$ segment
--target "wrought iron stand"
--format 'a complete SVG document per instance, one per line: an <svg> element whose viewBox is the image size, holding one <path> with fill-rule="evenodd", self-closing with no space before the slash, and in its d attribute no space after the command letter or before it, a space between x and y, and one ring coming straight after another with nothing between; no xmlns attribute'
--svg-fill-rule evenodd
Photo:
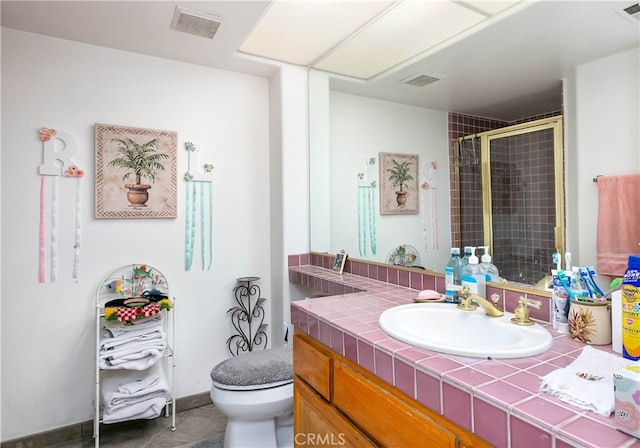
<svg viewBox="0 0 640 448"><path fill-rule="evenodd" d="M241 284L234 289L234 296L238 306L230 308L227 312L231 314L231 321L237 333L227 340L228 349L233 356L237 356L241 352L249 352L256 348L266 348L267 342L267 335L265 331L267 324L264 323L265 313L262 303L267 299L260 297L260 287L254 283L261 279L258 277L241 277L236 280Z"/></svg>

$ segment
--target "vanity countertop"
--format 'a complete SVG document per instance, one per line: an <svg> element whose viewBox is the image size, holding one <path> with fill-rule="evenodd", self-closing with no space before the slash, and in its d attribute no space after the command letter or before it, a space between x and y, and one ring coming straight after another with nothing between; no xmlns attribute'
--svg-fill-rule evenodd
<svg viewBox="0 0 640 448"><path fill-rule="evenodd" d="M291 319L296 328L353 361L416 400L494 445L502 447L601 447L640 447L640 440L615 429L613 414L607 418L565 403L553 396L539 391L540 378L551 371L568 366L586 345L570 340L566 335L558 333L547 322L538 322L553 335L553 347L547 351L533 357L495 360L449 355L415 347L392 338L380 329L378 320L381 313L394 306L411 303L418 290L348 273L339 275L328 269L310 265L290 266L290 281L333 294L332 289L338 291L336 295L294 301L291 306ZM613 353L610 345L594 347Z"/></svg>

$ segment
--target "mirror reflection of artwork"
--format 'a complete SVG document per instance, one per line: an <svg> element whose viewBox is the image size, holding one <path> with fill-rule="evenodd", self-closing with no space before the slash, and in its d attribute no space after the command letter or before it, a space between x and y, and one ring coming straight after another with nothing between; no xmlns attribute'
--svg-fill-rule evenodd
<svg viewBox="0 0 640 448"><path fill-rule="evenodd" d="M417 154L380 153L380 211L381 215L397 214L417 214L419 209L418 167L419 159Z"/></svg>
<svg viewBox="0 0 640 448"><path fill-rule="evenodd" d="M337 254L334 263L332 270L338 274L342 274L344 267L346 261L347 255L344 251L341 251L341 252Z"/></svg>

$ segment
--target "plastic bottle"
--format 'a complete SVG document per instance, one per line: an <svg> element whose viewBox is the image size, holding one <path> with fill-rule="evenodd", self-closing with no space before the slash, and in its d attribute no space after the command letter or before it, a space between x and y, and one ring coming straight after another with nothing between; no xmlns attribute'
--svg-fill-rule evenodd
<svg viewBox="0 0 640 448"><path fill-rule="evenodd" d="M469 258L472 254L474 249L474 247L470 246L464 246L464 251L463 256L461 260L461 270L465 268L464 267L468 265L469 259Z"/></svg>
<svg viewBox="0 0 640 448"><path fill-rule="evenodd" d="M461 285L461 269L460 248L451 248L451 256L445 268L445 300L448 302L455 303L459 301L458 296L458 292L455 286Z"/></svg>
<svg viewBox="0 0 640 448"><path fill-rule="evenodd" d="M488 250L490 246L480 246L478 247L484 249L484 253L481 258L481 262L479 266L485 274L486 280L488 282L502 282L502 278L500 277L498 268L491 262L491 257Z"/></svg>
<svg viewBox="0 0 640 448"><path fill-rule="evenodd" d="M475 247L472 247L472 253L469 258L469 264L463 268L461 280L462 286L467 286L472 294L475 294L483 298L486 298L486 278L484 273L480 267L478 262L478 258L475 254Z"/></svg>
<svg viewBox="0 0 640 448"><path fill-rule="evenodd" d="M630 255L628 261L628 266L622 281L621 315L622 327L622 351L623 357L636 361L640 359L640 259L640 255Z"/></svg>

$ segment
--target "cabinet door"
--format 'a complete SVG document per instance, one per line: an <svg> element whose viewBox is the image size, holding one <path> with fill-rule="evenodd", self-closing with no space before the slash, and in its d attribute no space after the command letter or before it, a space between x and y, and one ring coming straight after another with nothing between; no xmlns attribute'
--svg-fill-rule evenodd
<svg viewBox="0 0 640 448"><path fill-rule="evenodd" d="M373 443L356 428L351 425L345 418L325 401L308 385L296 375L294 379L294 443L296 447L351 447L358 448L375 447Z"/></svg>
<svg viewBox="0 0 640 448"><path fill-rule="evenodd" d="M293 347L293 365L295 373L303 379L327 400L331 400L331 377L332 359L330 354L325 353L318 348L309 344L300 335L295 335Z"/></svg>
<svg viewBox="0 0 640 448"><path fill-rule="evenodd" d="M429 416L392 394L341 362L334 362L334 377L333 404L349 416L354 423L382 446L397 447L458 447L459 440L455 433L445 428Z"/></svg>

